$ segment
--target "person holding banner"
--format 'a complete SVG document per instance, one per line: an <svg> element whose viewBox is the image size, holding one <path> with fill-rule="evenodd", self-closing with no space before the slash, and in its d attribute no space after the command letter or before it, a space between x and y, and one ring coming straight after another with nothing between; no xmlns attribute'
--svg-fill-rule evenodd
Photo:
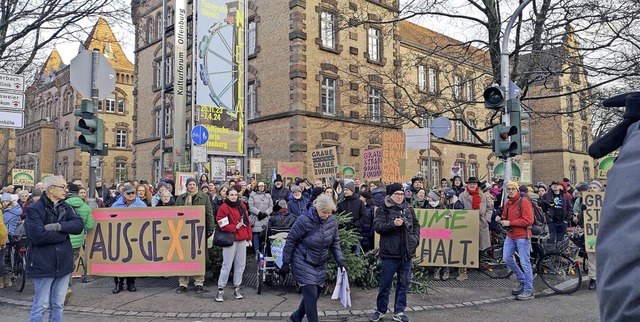
<svg viewBox="0 0 640 322"><path fill-rule="evenodd" d="M213 235L215 225L214 220L214 216L210 200L208 195L198 189L199 186L195 178L190 178L186 180L186 192L177 197L175 203L176 206L196 206L201 205L205 207L205 221L206 239ZM181 276L179 279L179 286L175 293L180 294L186 292L189 282L189 276ZM204 279L204 275L193 276L194 280L195 290L198 294L203 292ZM204 253L208 256L208 251Z"/></svg>
<svg viewBox="0 0 640 322"><path fill-rule="evenodd" d="M81 188L72 183L67 184L68 191L65 202L73 208L83 221L84 225L84 229L81 234L73 235L69 235L74 253L73 252L74 264L80 256L81 247L82 247L85 241L85 233L94 229L95 223L91 208L79 195ZM69 286L65 299L65 305L71 296L72 292L71 288L73 279L70 279ZM86 266L84 267L84 272L86 275Z"/></svg>
<svg viewBox="0 0 640 322"><path fill-rule="evenodd" d="M145 203L139 199L139 198L136 194L136 190L134 186L130 184L125 184L122 193L110 208L126 208L143 207L147 207ZM134 292L138 290L135 286L135 277L114 277L114 281L115 285L112 291L113 295L119 293L123 290L124 283L126 278L127 291Z"/></svg>
<svg viewBox="0 0 640 322"><path fill-rule="evenodd" d="M475 177L469 177L463 192L459 194L459 198L466 210L479 210L479 250L481 251L491 246L489 223L491 221L493 210L492 204L487 196L483 193L479 187L479 180ZM466 268L459 268L460 275L456 279L461 281L468 279L467 275Z"/></svg>
<svg viewBox="0 0 640 322"><path fill-rule="evenodd" d="M412 258L416 256L416 251L420 238L420 226L414 210L405 199L404 189L401 183L393 183L386 187L387 196L382 206L377 209L374 219L374 230L380 234L380 257L382 262L376 311L370 317L370 321L377 322L387 313L393 276L397 275L393 321L409 322L409 318L404 313L406 306L407 292L410 286L412 269Z"/></svg>

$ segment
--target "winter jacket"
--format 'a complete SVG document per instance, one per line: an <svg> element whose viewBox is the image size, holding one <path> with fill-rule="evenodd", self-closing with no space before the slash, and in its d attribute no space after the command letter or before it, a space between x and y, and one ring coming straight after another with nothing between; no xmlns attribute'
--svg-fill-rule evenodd
<svg viewBox="0 0 640 322"><path fill-rule="evenodd" d="M385 187L378 187L371 191L372 195L372 198L376 207L380 207L384 205L384 201L386 196L386 191Z"/></svg>
<svg viewBox="0 0 640 322"><path fill-rule="evenodd" d="M409 260L415 256L420 234L419 233L420 226L414 211L406 201L401 204L396 204L390 197L386 197L383 206L378 208L375 215L373 225L376 232L380 234L379 248L380 254L380 258L389 258L405 260ZM399 217L403 218L403 225L395 227L394 220Z"/></svg>
<svg viewBox="0 0 640 322"><path fill-rule="evenodd" d="M278 211L274 213L272 213L268 220L269 229L274 228L288 228L292 227L296 220L293 216L289 214L288 210L285 208L283 208Z"/></svg>
<svg viewBox="0 0 640 322"><path fill-rule="evenodd" d="M558 223L563 222L568 222L572 220L573 213L572 204L571 200L567 196L563 191L556 195L553 190L549 190L539 201L539 204L547 216L547 220L549 223L553 222Z"/></svg>
<svg viewBox="0 0 640 322"><path fill-rule="evenodd" d="M412 208L417 209L423 209L427 206L424 205L427 203L427 199L426 198L419 200L415 194L413 194L410 200L410 204Z"/></svg>
<svg viewBox="0 0 640 322"><path fill-rule="evenodd" d="M71 273L74 269L73 249L68 234L80 234L84 227L83 221L75 212L71 206L64 202L54 204L43 191L42 197L28 208L25 223L25 231L29 241L27 255L27 276L34 278L45 277L61 277ZM61 227L60 231L45 230L45 224L59 223Z"/></svg>
<svg viewBox="0 0 640 322"><path fill-rule="evenodd" d="M214 231L215 227L215 224L213 211L208 194L198 190L192 198L192 206L196 206L201 205L205 206L205 229L207 232ZM175 206L185 206L186 196L187 198L188 193L183 193L177 197L175 202Z"/></svg>
<svg viewBox="0 0 640 322"><path fill-rule="evenodd" d="M170 206L174 206L176 201L174 197L171 197L169 201L165 204L166 203L163 203L161 199L159 199L155 206L157 207Z"/></svg>
<svg viewBox="0 0 640 322"><path fill-rule="evenodd" d="M74 235L70 235L71 244L74 249L77 249L81 247L84 241L84 231L90 231L95 227L95 223L91 208L80 198L77 196L71 196L64 201L73 208L83 221L84 225L84 230L81 234Z"/></svg>
<svg viewBox="0 0 640 322"><path fill-rule="evenodd" d="M502 220L507 220L511 223L509 225L512 229L506 235L512 239L516 239L531 238L531 226L534 221L533 210L531 202L528 198L521 197L519 193L515 196L510 198L506 202L501 216ZM520 205L517 203L520 198Z"/></svg>
<svg viewBox="0 0 640 322"><path fill-rule="evenodd" d="M216 217L216 221L218 222L227 216L229 224L219 227L223 231L236 233L235 234L234 240L238 241L245 240L252 240L252 233L248 217L248 212L244 204L238 200L236 206L233 206L229 200L225 200L218 210ZM238 229L236 229L237 224L242 221L245 224Z"/></svg>
<svg viewBox="0 0 640 322"><path fill-rule="evenodd" d="M477 187L481 200L479 211L479 250L483 250L491 246L489 223L491 222L492 218L493 209L491 200ZM466 210L473 210L472 204L473 200L473 196L465 189L459 196L461 202Z"/></svg>
<svg viewBox="0 0 640 322"><path fill-rule="evenodd" d="M297 218L305 214L307 214L306 205L307 207L307 202L302 196L299 200L294 198L290 199L287 205L288 210L291 215L295 218Z"/></svg>
<svg viewBox="0 0 640 322"><path fill-rule="evenodd" d="M361 246L365 252L366 251L373 249L374 239L373 220L376 207L372 205L370 206L365 205L366 217L362 224L361 231L362 238L361 239Z"/></svg>
<svg viewBox="0 0 640 322"><path fill-rule="evenodd" d="M3 222L0 222L0 248L4 247L6 244L8 237L8 233L6 227ZM0 260L4 260L2 259L0 259Z"/></svg>
<svg viewBox="0 0 640 322"><path fill-rule="evenodd" d="M7 209L3 209L2 214L4 224L6 227L8 235L13 235L16 228L20 223L22 219L21 217L22 211L22 207L18 204L16 204L12 207ZM9 242L8 238L9 237L5 238L6 242Z"/></svg>
<svg viewBox="0 0 640 322"><path fill-rule="evenodd" d="M351 222L347 225L347 229L353 229L361 234L362 230L362 224L366 219L367 214L364 202L354 193L353 195L344 198L337 206L337 213L344 212L351 215Z"/></svg>
<svg viewBox="0 0 640 322"><path fill-rule="evenodd" d="M143 207L147 207L145 203L141 201L137 195L136 195L135 199L133 203L127 206L125 202L124 201L124 196L122 195L121 194L111 206L111 208L126 208Z"/></svg>
<svg viewBox="0 0 640 322"><path fill-rule="evenodd" d="M252 191L249 197L249 209L250 213L249 217L251 224L253 233L260 233L269 220L269 216L267 216L260 220L259 217L259 213L262 212L270 215L273 211L273 201L270 194L264 192L256 191Z"/></svg>
<svg viewBox="0 0 640 322"><path fill-rule="evenodd" d="M271 190L271 197L274 205L277 204L278 199L279 200L283 200L288 201L290 192L288 188L287 188L283 185L279 188L275 187L275 185L274 185Z"/></svg>
<svg viewBox="0 0 640 322"><path fill-rule="evenodd" d="M311 214L299 217L296 221L288 235L283 252L283 265L291 264L291 270L293 274L293 279L301 285L316 285L323 286L327 273L327 265L329 258L329 252L331 252L338 265L345 266L345 261L340 246L340 241L337 222L334 216L329 216L326 220L321 220L316 211Z"/></svg>

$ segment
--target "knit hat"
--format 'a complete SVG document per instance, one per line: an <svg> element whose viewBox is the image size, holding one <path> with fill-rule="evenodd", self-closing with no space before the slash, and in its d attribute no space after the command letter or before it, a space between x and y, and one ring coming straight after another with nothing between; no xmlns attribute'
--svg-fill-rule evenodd
<svg viewBox="0 0 640 322"><path fill-rule="evenodd" d="M415 176L418 177L424 177L424 175L421 171L417 171Z"/></svg>
<svg viewBox="0 0 640 322"><path fill-rule="evenodd" d="M525 185L520 185L519 187L519 191L523 193L528 193L528 187Z"/></svg>
<svg viewBox="0 0 640 322"><path fill-rule="evenodd" d="M532 201L537 203L537 202L539 199L539 195L535 193L529 193L528 195L529 197Z"/></svg>
<svg viewBox="0 0 640 322"><path fill-rule="evenodd" d="M32 197L37 196L42 196L42 191L38 190L39 189L34 189L31 194Z"/></svg>
<svg viewBox="0 0 640 322"><path fill-rule="evenodd" d="M277 174L275 179L274 182L283 182L282 176L279 174Z"/></svg>
<svg viewBox="0 0 640 322"><path fill-rule="evenodd" d="M415 177L411 179L411 186L413 186L416 181L421 181L421 179L417 177Z"/></svg>
<svg viewBox="0 0 640 322"><path fill-rule="evenodd" d="M579 181L581 182L576 183L575 189L578 191L587 191L590 185L585 182Z"/></svg>
<svg viewBox="0 0 640 322"><path fill-rule="evenodd" d="M367 191L361 191L360 195L364 198L367 199L371 199L372 197L372 196L371 192Z"/></svg>
<svg viewBox="0 0 640 322"><path fill-rule="evenodd" d="M351 192L355 192L355 183L353 181L349 181L351 182L345 183L344 188L350 190Z"/></svg>
<svg viewBox="0 0 640 322"><path fill-rule="evenodd" d="M469 183L479 183L479 180L475 177L471 176L473 177L468 177L470 178L466 181L467 185Z"/></svg>
<svg viewBox="0 0 640 322"><path fill-rule="evenodd" d="M292 187L291 190L292 193L298 191L302 191L302 189L297 185L296 185Z"/></svg>
<svg viewBox="0 0 640 322"><path fill-rule="evenodd" d="M6 201L13 202L13 200L10 194L6 193L4 193L0 199L0 201Z"/></svg>
<svg viewBox="0 0 640 322"><path fill-rule="evenodd" d="M444 192L446 199L449 199L456 195L455 191L451 188L447 188Z"/></svg>
<svg viewBox="0 0 640 322"><path fill-rule="evenodd" d="M589 186L597 186L601 192L603 189L603 185L598 181L594 180L589 183Z"/></svg>
<svg viewBox="0 0 640 322"><path fill-rule="evenodd" d="M123 192L124 194L131 193L135 193L135 191L136 191L134 186L130 184L126 184L125 183Z"/></svg>
<svg viewBox="0 0 640 322"><path fill-rule="evenodd" d="M511 186L517 189L519 189L519 184L517 182L513 181L509 181L507 184L507 187Z"/></svg>
<svg viewBox="0 0 640 322"><path fill-rule="evenodd" d="M433 190L429 192L427 196L433 200L436 201L436 200L440 200L440 196L439 193Z"/></svg>
<svg viewBox="0 0 640 322"><path fill-rule="evenodd" d="M287 208L287 201L283 199L282 199L277 202L277 207L278 205L281 209L283 208Z"/></svg>
<svg viewBox="0 0 640 322"><path fill-rule="evenodd" d="M164 183L171 185L173 187L175 187L175 183L174 180L170 179L167 179L163 181L166 182Z"/></svg>
<svg viewBox="0 0 640 322"><path fill-rule="evenodd" d="M326 188L320 187L314 187L312 191L312 199L314 199L319 196L323 193L324 193L325 189Z"/></svg>
<svg viewBox="0 0 640 322"><path fill-rule="evenodd" d="M209 187L207 183L203 183L201 186L201 190L206 189L204 188L209 189Z"/></svg>
<svg viewBox="0 0 640 322"><path fill-rule="evenodd" d="M391 195L397 191L404 191L404 189L401 183L392 183L386 187L386 191L387 195Z"/></svg>
<svg viewBox="0 0 640 322"><path fill-rule="evenodd" d="M68 185L67 183L67 188L68 192L74 194L78 194L80 189L76 184L70 183Z"/></svg>

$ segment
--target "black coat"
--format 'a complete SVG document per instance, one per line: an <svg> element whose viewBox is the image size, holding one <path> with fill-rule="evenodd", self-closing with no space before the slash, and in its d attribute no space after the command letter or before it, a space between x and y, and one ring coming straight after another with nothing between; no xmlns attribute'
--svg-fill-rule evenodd
<svg viewBox="0 0 640 322"><path fill-rule="evenodd" d="M27 214L25 222L25 231L29 241L27 256L27 266L26 271L28 276L33 278L44 277L61 277L73 272L74 266L73 249L70 241L69 234L81 234L85 226L82 220L69 204L62 201L55 204L43 193L41 199L27 208ZM45 230L44 225L52 223L60 223L61 227L60 231Z"/></svg>
<svg viewBox="0 0 640 322"><path fill-rule="evenodd" d="M415 256L420 234L419 233L420 226L414 211L406 201L399 205L387 197L384 202L383 206L377 209L374 219L374 230L380 234L380 244L379 246L381 258L388 258L408 260ZM399 217L403 218L404 224L400 226L394 226L394 220Z"/></svg>
<svg viewBox="0 0 640 322"><path fill-rule="evenodd" d="M381 207L384 203L384 202L386 195L386 191L385 187L378 187L371 191L372 195L372 198L376 207Z"/></svg>
<svg viewBox="0 0 640 322"><path fill-rule="evenodd" d="M283 200L288 201L290 192L288 188L287 189L284 185L279 188L279 189L274 186L272 187L271 192L271 197L273 201L273 204L276 205L278 200Z"/></svg>
<svg viewBox="0 0 640 322"><path fill-rule="evenodd" d="M353 229L361 233L362 231L362 225L365 220L367 215L364 202L355 194L344 198L337 206L337 214L344 212L351 215L351 222L347 226L348 229Z"/></svg>

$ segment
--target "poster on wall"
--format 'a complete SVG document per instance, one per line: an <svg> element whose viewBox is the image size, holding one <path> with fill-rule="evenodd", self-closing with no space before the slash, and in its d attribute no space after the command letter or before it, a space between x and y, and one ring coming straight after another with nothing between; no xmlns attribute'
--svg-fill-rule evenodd
<svg viewBox="0 0 640 322"><path fill-rule="evenodd" d="M215 182L222 182L226 181L226 162L224 158L216 157L218 158L211 158L210 165L211 163L210 175L210 179Z"/></svg>
<svg viewBox="0 0 640 322"><path fill-rule="evenodd" d="M241 177L243 172L242 163L242 159L240 158L227 158L226 163L226 173L227 179Z"/></svg>
<svg viewBox="0 0 640 322"><path fill-rule="evenodd" d="M245 2L229 0L201 0L198 5L197 20L197 34L198 44L196 87L196 102L199 124L205 127L209 133L209 137L205 145L208 154L240 155L244 153L245 122L244 109L245 68L244 64L245 42L244 38L246 21L245 14Z"/></svg>
<svg viewBox="0 0 640 322"><path fill-rule="evenodd" d="M405 135L401 132L385 132L383 135L382 160L382 181L387 182L405 182L405 178L404 174L405 170L405 160L406 156L405 143Z"/></svg>
<svg viewBox="0 0 640 322"><path fill-rule="evenodd" d="M190 276L205 275L206 230L204 206L177 207L93 209L95 228L88 232L86 239L88 247L85 259L88 267L88 274L99 276L118 276L122 277L151 276Z"/></svg>

